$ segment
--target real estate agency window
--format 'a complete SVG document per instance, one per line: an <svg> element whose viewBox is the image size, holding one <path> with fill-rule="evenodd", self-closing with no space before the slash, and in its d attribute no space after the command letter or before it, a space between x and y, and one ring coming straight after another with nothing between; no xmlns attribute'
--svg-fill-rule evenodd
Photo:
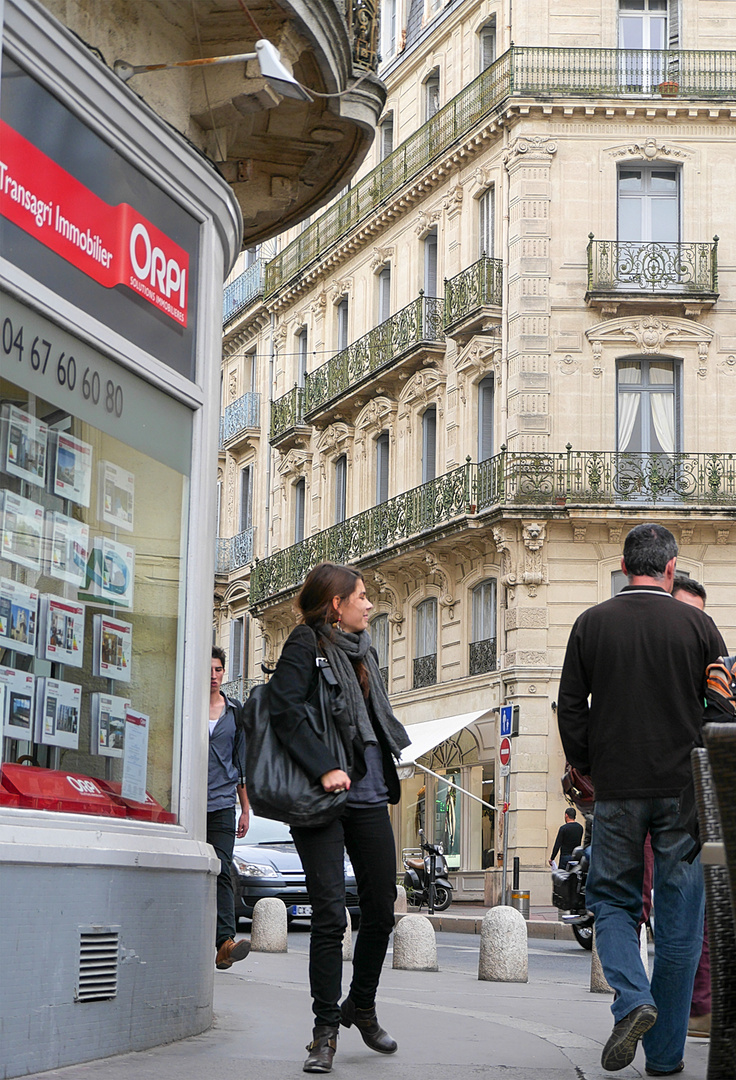
<svg viewBox="0 0 736 1080"><path fill-rule="evenodd" d="M178 740L177 719L181 638L185 605L185 565L192 422L190 411L42 316L3 295L0 322L3 362L0 383L0 718L3 726L2 759L5 766L23 762L79 777L80 792L108 787L114 794L138 789L142 803L148 793L162 810L157 820L172 821ZM133 760L140 770L131 785ZM87 812L98 813L91 795ZM4 786L12 771L4 768Z"/></svg>
<svg viewBox="0 0 736 1080"><path fill-rule="evenodd" d="M644 453L672 453L681 450L679 410L680 406L680 366L677 361L658 359L626 359L617 362L617 448L619 452Z"/></svg>

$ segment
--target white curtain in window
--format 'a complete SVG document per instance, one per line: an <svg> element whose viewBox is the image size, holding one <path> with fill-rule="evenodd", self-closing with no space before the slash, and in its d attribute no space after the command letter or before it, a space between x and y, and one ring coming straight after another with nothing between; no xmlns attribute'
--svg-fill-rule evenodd
<svg viewBox="0 0 736 1080"><path fill-rule="evenodd" d="M673 453L675 448L675 431L674 398L673 392L667 393L654 393L650 395L652 419L657 440L665 453ZM649 366L649 384L673 386L674 382L674 371L671 363L659 363L651 362Z"/></svg>
<svg viewBox="0 0 736 1080"><path fill-rule="evenodd" d="M628 448L633 432L641 401L641 395L637 393L619 394L619 416L618 447L619 451L624 451Z"/></svg>

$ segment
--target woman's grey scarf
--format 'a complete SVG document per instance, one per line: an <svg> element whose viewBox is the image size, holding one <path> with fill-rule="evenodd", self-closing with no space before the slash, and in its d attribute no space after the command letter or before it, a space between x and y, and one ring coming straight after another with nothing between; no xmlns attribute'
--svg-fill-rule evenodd
<svg viewBox="0 0 736 1080"><path fill-rule="evenodd" d="M349 710L363 743L376 742L376 736L353 662L362 661L368 673L370 700L374 715L394 756L399 757L401 750L411 742L403 726L393 714L368 631L364 630L356 633L346 632L321 624L315 628L320 646L328 659L345 698Z"/></svg>

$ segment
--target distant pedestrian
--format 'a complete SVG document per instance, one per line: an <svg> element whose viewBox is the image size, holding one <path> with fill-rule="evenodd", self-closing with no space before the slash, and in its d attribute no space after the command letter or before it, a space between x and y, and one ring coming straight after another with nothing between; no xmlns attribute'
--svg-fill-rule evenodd
<svg viewBox="0 0 736 1080"><path fill-rule="evenodd" d="M586 886L587 905L594 914L598 950L606 979L614 990L614 1028L600 1059L605 1070L618 1071L633 1062L639 1040L643 1040L648 1075L668 1075L681 1072L694 976L701 950L704 902L703 876L699 860L683 861L694 845L679 816L679 795L692 782L690 752L700 739L707 665L718 658L723 643L712 621L690 605L674 602L671 595L678 547L672 534L659 524L642 524L631 530L626 538L621 566L630 583L616 596L581 614L571 630L560 682L558 720L565 756L574 767L591 775L596 792L591 863ZM650 833L654 855L657 916L657 940L651 986L641 960L637 927L641 911L645 838Z"/></svg>
<svg viewBox="0 0 736 1080"><path fill-rule="evenodd" d="M560 869L566 869L570 856L575 848L582 844L583 834L583 826L576 821L576 809L571 807L564 812L565 823L559 828L549 862L552 866L559 852L558 864Z"/></svg>
<svg viewBox="0 0 736 1080"><path fill-rule="evenodd" d="M372 606L359 570L326 562L309 572L297 601L302 621L288 637L269 685L271 722L288 751L314 781L320 781L325 791L349 791L342 814L323 828L290 828L305 871L312 912L309 971L314 1015L313 1035L303 1067L305 1072L331 1072L340 1024L348 1028L355 1024L365 1043L373 1050L389 1055L397 1050L397 1043L378 1023L375 1005L376 992L394 921L396 890L395 844L387 804L399 802L400 787L394 761L410 740L400 722L394 717L367 628ZM352 745L354 764L351 776L347 774L305 721L305 706L318 685L317 654L326 656L342 691L355 734ZM340 1005L342 970L342 940L346 928L344 864L346 850L355 872L360 903L360 926L354 951L352 980L348 996Z"/></svg>
<svg viewBox="0 0 736 1080"><path fill-rule="evenodd" d="M229 969L235 961L244 959L250 951L250 942L246 939L235 942L236 924L231 869L235 837L245 837L248 827L249 807L245 785L245 743L243 727L237 722L240 708L238 701L227 698L220 690L225 671L225 653L220 647L212 646L209 722L208 796L207 807L207 842L213 846L220 861L220 871L217 881L216 967L221 970ZM240 813L236 827L236 795L240 805Z"/></svg>

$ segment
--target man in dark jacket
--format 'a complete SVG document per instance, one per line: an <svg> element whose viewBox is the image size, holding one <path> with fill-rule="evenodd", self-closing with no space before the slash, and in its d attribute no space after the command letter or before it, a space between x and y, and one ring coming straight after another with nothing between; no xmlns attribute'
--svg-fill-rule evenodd
<svg viewBox="0 0 736 1080"><path fill-rule="evenodd" d="M596 792L591 865L586 887L587 904L595 916L597 947L606 978L614 990L614 1029L602 1053L602 1066L613 1072L633 1062L639 1040L643 1039L647 1075L671 1075L681 1071L692 987L702 940L704 893L700 861L684 862L693 842L679 820L679 796L691 781L690 752L700 741L706 668L723 650L723 642L713 622L692 606L675 602L671 595L678 547L670 531L653 523L633 528L626 538L621 566L630 583L616 596L583 613L575 622L569 639L560 683L558 721L565 755L572 765L591 776ZM637 925L641 909L645 838L650 832L654 854L657 915L657 942L651 987L640 957Z"/></svg>
<svg viewBox="0 0 736 1080"><path fill-rule="evenodd" d="M583 835L583 826L576 821L576 809L571 807L565 811L565 823L559 828L549 863L552 864L559 852L559 869L566 869L570 856L574 849L582 843Z"/></svg>

